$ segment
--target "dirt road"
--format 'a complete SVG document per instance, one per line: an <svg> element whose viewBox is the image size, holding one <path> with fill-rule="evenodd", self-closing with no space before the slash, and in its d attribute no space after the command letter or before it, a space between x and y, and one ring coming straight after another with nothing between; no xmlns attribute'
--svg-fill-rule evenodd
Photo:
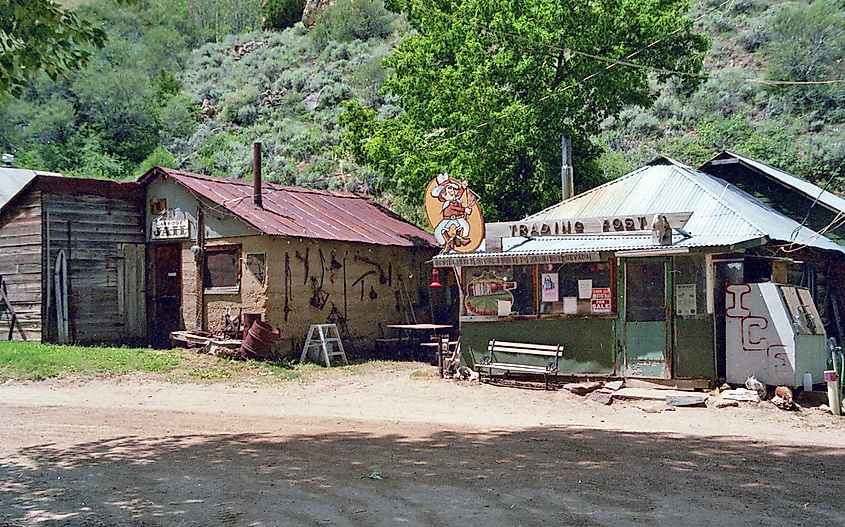
<svg viewBox="0 0 845 527"><path fill-rule="evenodd" d="M0 387L0 525L614 525L756 525L842 525L845 464L845 427L831 416L813 410L794 415L770 409L769 404L748 408L666 410L662 403L628 402L605 407L563 391L549 392L419 378L430 367L408 363L364 369L355 373L331 372L307 382L193 385L168 383L151 376L6 383ZM383 480L367 478L375 470L382 472Z"/></svg>

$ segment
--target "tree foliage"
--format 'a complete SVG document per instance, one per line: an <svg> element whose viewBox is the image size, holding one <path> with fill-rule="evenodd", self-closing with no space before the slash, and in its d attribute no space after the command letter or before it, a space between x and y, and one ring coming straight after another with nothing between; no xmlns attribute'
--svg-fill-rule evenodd
<svg viewBox="0 0 845 527"><path fill-rule="evenodd" d="M624 104L649 104L653 97L649 90L647 69L611 67L578 51L622 60L637 51L635 62L652 67L694 73L700 69L707 40L692 31L692 22L685 17L687 1L597 0L408 0L390 5L403 11L417 32L404 39L386 61L391 71L384 88L396 96L405 113L390 119L376 120L373 112L353 103L341 120L348 133L345 144L356 158L384 172L391 184L403 189L407 198L419 203L425 183L436 173L446 169L480 192L486 212L491 219L517 217L559 199L560 136L572 135L581 171L587 170L598 153L588 140L603 119L616 114Z"/></svg>
<svg viewBox="0 0 845 527"><path fill-rule="evenodd" d="M305 4L305 0L264 0L262 4L262 9L264 16L262 25L264 29L270 29L281 30L292 26L302 20L303 11Z"/></svg>
<svg viewBox="0 0 845 527"><path fill-rule="evenodd" d="M98 36L99 49L74 50L84 58L86 67L73 71L67 68L59 75L32 74L27 83L16 83L17 97L0 98L0 150L15 153L21 166L73 174L115 178L131 176L139 164L149 159L161 145L163 136L183 138L192 135L198 124L200 101L182 94L181 73L193 49L207 42L224 41L230 33L257 29L261 19L260 0L233 2L222 0L96 0L82 4L74 13L63 12L64 21L90 30ZM55 34L38 33L39 42L52 43L66 33L54 28ZM36 24L41 32L49 31L43 22L33 22L39 15L30 9L27 24ZM6 14L0 11L0 24L7 24ZM42 4L27 0L18 5ZM2 74L0 82L13 82ZM58 13L51 3L47 12ZM34 46L32 52L47 51Z"/></svg>
<svg viewBox="0 0 845 527"><path fill-rule="evenodd" d="M61 75L84 66L90 57L92 47L99 47L105 42L106 33L51 0L0 0L0 96L11 94L19 95L33 76L42 71L55 80Z"/></svg>

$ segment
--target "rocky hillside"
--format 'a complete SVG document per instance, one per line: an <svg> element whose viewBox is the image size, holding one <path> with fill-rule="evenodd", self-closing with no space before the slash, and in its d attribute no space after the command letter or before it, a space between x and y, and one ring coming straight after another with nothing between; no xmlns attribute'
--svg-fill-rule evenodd
<svg viewBox="0 0 845 527"><path fill-rule="evenodd" d="M342 133L336 122L343 102L358 98L388 117L400 109L379 91L386 74L381 62L408 30L402 18L386 11L379 0L338 0L337 4L312 16L313 28L307 30L301 23L282 31L262 31L261 1L221 2L214 0L149 0L116 8L110 0L93 0L78 7L82 15L99 21L109 34L109 42L88 68L58 82L40 79L19 99L0 100L0 148L15 153L19 165L80 175L119 178L134 177L156 163L219 175L243 177L250 171L252 141L261 140L268 155L265 171L272 180L299 185L369 191L376 186L380 174L349 162L337 149ZM627 107L618 118L606 120L594 141L605 150L600 165L609 179L627 172L659 152L696 166L725 147L755 157L815 181L831 181L831 188L843 189L845 150L845 84L791 85L759 82L845 78L845 13L838 0L701 0L690 8L698 29L712 39L704 77L696 83L652 82L657 101L651 108ZM394 203L390 196L380 196L385 203Z"/></svg>
<svg viewBox="0 0 845 527"><path fill-rule="evenodd" d="M706 72L711 78L704 80L694 91L684 91L675 83L655 84L656 102L651 108L628 108L616 119L603 123L604 133L596 139L606 145L605 166L616 174L623 173L661 152L697 167L721 149L728 149L757 158L811 180L825 183L832 177L831 187L842 192L845 187L845 84L817 85L791 85L769 84L752 80L810 81L820 79L845 79L845 7L834 0L796 1L766 0L739 0L728 2L708 0L694 5L692 16L699 19L696 25L713 40L706 64Z"/></svg>

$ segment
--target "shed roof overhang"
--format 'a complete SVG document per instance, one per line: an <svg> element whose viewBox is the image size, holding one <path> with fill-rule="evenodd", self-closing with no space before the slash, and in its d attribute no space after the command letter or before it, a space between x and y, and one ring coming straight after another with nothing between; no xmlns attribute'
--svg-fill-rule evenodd
<svg viewBox="0 0 845 527"><path fill-rule="evenodd" d="M674 256L695 253L721 253L737 251L765 244L770 240L766 237L751 238L747 237L686 237L675 234L672 245L657 245L652 242L651 236L635 235L574 235L563 237L519 238L507 238L503 240L503 250L495 252L478 251L464 254L456 253L442 254L433 258L434 267L444 268L466 266L530 265L552 263L571 263L595 261L615 257L641 257Z"/></svg>

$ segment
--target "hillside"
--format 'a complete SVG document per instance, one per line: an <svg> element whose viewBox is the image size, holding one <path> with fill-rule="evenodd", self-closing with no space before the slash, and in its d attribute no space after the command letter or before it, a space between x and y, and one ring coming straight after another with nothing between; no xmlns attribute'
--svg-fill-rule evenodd
<svg viewBox="0 0 845 527"><path fill-rule="evenodd" d="M117 178L134 177L156 163L224 176L245 177L249 171L252 141L263 141L267 155L265 172L271 180L298 185L377 192L379 173L348 161L338 148L343 133L336 122L344 101L359 99L385 117L401 110L379 91L386 75L381 62L409 29L401 17L386 12L379 1L341 1L321 17L312 31L300 25L281 31L261 31L260 0L230 3L207 0L149 0L117 7L108 0L80 1L79 14L99 22L108 31L109 41L87 68L59 82L39 78L20 99L0 100L0 148L14 153L20 166L61 171L70 175ZM786 86L761 84L746 79L808 80L822 78L845 78L845 13L837 1L703 0L690 8L697 27L713 41L705 63L707 75L694 89L677 82L651 83L656 102L651 108L630 107L602 123L602 133L592 140L604 151L598 164L605 180L623 174L660 152L695 166L727 147L823 184L832 178L831 189L842 190L845 183L845 85ZM418 215L401 200L385 194L379 198L410 217Z"/></svg>
<svg viewBox="0 0 845 527"><path fill-rule="evenodd" d="M706 60L705 72L713 77L702 82L694 91L685 93L674 83L653 86L658 99L651 108L626 108L617 119L603 123L604 132L597 140L608 146L605 163L616 175L624 173L660 152L696 167L724 148L756 158L810 180L824 184L833 176L830 189L845 191L845 85L772 86L743 79L775 79L795 81L845 77L845 13L841 4L826 0L805 1L741 0L730 2L709 0L693 6L691 17L699 18L698 30L711 38L712 44Z"/></svg>

